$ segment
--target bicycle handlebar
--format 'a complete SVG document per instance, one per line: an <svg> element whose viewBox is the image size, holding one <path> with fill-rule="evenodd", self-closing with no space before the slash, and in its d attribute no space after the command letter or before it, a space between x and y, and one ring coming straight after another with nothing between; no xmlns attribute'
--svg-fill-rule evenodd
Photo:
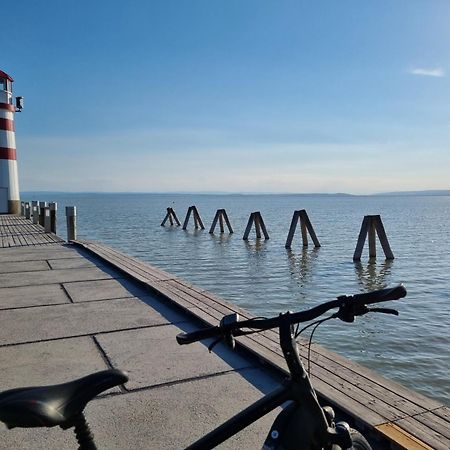
<svg viewBox="0 0 450 450"><path fill-rule="evenodd" d="M368 310L364 305L399 299L405 297L407 292L404 286L401 284L395 287L383 289L361 294L339 296L336 300L329 301L308 310L290 314L290 323L293 324L314 320L329 310L335 308L345 309L345 315L337 316L343 320L349 322L348 317L365 314ZM181 333L176 336L178 344L183 345L214 337L223 336L231 332L233 336L239 336L247 333L241 329L248 328L263 330L274 328L279 326L279 316L267 319L250 319L242 321L210 327L188 333Z"/></svg>
<svg viewBox="0 0 450 450"><path fill-rule="evenodd" d="M401 284L391 288L387 288L373 291L368 293L356 294L350 297L352 301L357 303L361 305L364 304L370 304L382 302L392 300L396 300L405 297L407 293L406 288Z"/></svg>

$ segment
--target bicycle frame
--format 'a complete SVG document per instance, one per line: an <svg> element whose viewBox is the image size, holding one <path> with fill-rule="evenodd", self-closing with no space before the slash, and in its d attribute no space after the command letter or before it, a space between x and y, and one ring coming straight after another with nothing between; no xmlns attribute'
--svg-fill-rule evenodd
<svg viewBox="0 0 450 450"><path fill-rule="evenodd" d="M274 450L278 448L289 449L294 448L298 450L305 449L320 449L329 447L333 444L337 444L344 448L348 448L352 446L350 434L334 428L330 417L328 421L323 409L320 405L312 385L300 359L297 344L294 338L288 312L280 315L280 344L290 372L290 377L283 385L254 403L197 441L186 448L186 450L208 450L215 447L276 408L290 400L293 402L281 412L273 424L263 447L265 449Z"/></svg>

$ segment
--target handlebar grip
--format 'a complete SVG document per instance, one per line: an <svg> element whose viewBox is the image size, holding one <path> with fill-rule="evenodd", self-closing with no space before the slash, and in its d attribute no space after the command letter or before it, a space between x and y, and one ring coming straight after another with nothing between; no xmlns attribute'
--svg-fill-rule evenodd
<svg viewBox="0 0 450 450"><path fill-rule="evenodd" d="M180 333L175 337L179 345L183 345L188 344L220 335L222 331L219 327L215 326L187 333Z"/></svg>
<svg viewBox="0 0 450 450"><path fill-rule="evenodd" d="M405 297L407 293L406 288L401 284L393 288L388 288L374 291L367 293L353 295L353 302L360 304L366 304L377 303L392 300L396 300Z"/></svg>

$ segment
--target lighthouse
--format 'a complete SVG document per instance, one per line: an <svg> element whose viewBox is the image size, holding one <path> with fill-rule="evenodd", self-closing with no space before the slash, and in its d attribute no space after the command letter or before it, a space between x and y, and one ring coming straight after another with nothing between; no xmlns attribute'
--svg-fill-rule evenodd
<svg viewBox="0 0 450 450"><path fill-rule="evenodd" d="M14 113L22 109L22 98L17 96L15 106L13 103L12 86L13 80L8 74L0 70L0 214L20 214L20 202L17 163L15 138Z"/></svg>

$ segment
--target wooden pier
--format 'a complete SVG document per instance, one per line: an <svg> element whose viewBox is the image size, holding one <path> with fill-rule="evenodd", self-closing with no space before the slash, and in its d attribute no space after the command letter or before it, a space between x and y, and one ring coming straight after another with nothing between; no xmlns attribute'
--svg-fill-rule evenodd
<svg viewBox="0 0 450 450"><path fill-rule="evenodd" d="M79 240L70 245L63 244L61 238L54 242L37 242L43 228L23 218L0 215L0 314L3 326L0 338L0 390L23 384L53 383L112 365L130 372L130 384L95 401L86 411L101 448L182 448L223 420L261 395L254 386L265 392L276 383L263 369L268 366L281 375L287 371L278 342L278 334L275 330L238 338L239 354L231 354L223 346L212 357L201 344L177 348L174 337L179 329L194 329L202 323L216 325L223 315L237 312L244 318L251 318L251 314L206 291L155 267L98 243ZM410 390L313 343L311 358L312 381L321 400L345 413L368 434L378 448L429 449L450 449L450 409L442 404ZM1 431L0 441L8 448L30 448L42 436L35 430ZM223 448L258 448L261 443L254 436L264 437L273 415L245 434L244 441L233 440ZM68 434L57 429L46 433L45 448L72 448L67 442ZM191 411L200 412L205 423L197 424ZM171 408L179 410L175 426ZM302 357L306 356L305 342L300 341ZM35 235L35 241L21 236L22 230L28 235ZM8 248L12 242L26 248ZM196 403L192 408L186 402L187 397ZM239 395L229 394L240 386Z"/></svg>
<svg viewBox="0 0 450 450"><path fill-rule="evenodd" d="M55 234L46 232L42 226L37 226L23 217L12 215L0 215L0 248L15 247L60 243L64 241Z"/></svg>

